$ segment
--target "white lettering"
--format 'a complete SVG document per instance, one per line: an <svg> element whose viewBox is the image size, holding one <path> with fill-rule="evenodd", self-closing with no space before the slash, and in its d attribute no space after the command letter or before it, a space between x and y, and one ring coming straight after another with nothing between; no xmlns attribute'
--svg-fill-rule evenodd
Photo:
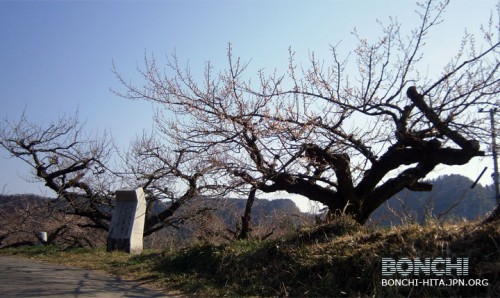
<svg viewBox="0 0 500 298"><path fill-rule="evenodd" d="M411 273L413 272L413 263L410 259L406 258L401 258L397 263L396 268L397 272L401 274L403 276L407 276Z"/></svg>
<svg viewBox="0 0 500 298"><path fill-rule="evenodd" d="M396 274L405 277L411 275L416 276L420 275L429 276L434 275L440 277L445 275L448 276L467 276L469 273L468 258L446 258L438 257L434 259L428 258L422 259L416 259L402 258L398 260L391 258L382 258L381 266L382 270L382 276L392 276Z"/></svg>
<svg viewBox="0 0 500 298"><path fill-rule="evenodd" d="M425 274L423 275L429 276L431 273L431 259L429 258L425 258L424 264L420 259L415 259L414 262L414 270L415 274L419 275L420 270L421 271Z"/></svg>
<svg viewBox="0 0 500 298"><path fill-rule="evenodd" d="M445 270L444 266L446 263L444 259L440 257L438 257L432 261L431 267L431 271L437 276L442 276L445 274ZM438 268L439 267L441 268Z"/></svg>
<svg viewBox="0 0 500 298"><path fill-rule="evenodd" d="M451 274L452 276L452 270L455 269L457 277L458 276L462 276L462 260L461 258L457 258L455 263L452 263L452 259L450 258L446 258L446 275L450 276Z"/></svg>
<svg viewBox="0 0 500 298"><path fill-rule="evenodd" d="M395 274L396 272L396 262L394 259L390 258L382 258L382 276L391 276Z"/></svg>

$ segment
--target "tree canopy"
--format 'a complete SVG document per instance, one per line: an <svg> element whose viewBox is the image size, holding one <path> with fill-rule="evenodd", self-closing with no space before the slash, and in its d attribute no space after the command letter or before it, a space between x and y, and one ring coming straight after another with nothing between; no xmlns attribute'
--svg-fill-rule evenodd
<svg viewBox="0 0 500 298"><path fill-rule="evenodd" d="M374 210L393 195L404 189L419 191L431 190L432 185L421 181L439 165L464 165L474 157L485 155L480 145L488 135L489 126L486 115L476 112L481 108L499 107L499 41L493 23L483 28L482 45L477 47L476 36L466 34L460 47L449 58L449 62L438 77L424 76L421 72L423 57L428 54L425 47L429 32L443 21L447 1L438 2L430 0L420 4L417 13L421 24L408 33L402 32L400 23L393 19L382 27L382 35L372 43L357 35L358 45L350 55L342 55L336 46L331 47L331 63L327 64L311 54L307 67L295 62L293 49L289 53L289 66L285 73L266 74L261 70L253 80L247 77L248 64L235 57L230 44L227 52L228 68L217 73L210 61L205 64L202 80L197 80L191 69L182 67L175 54L169 58L165 67L161 66L154 57L146 57L141 73L144 82L136 86L114 70L125 89L121 96L155 102L167 111L156 118L160 131L181 150L196 152L195 158L208 162L218 169L227 184L268 193L280 191L301 195L326 205L331 212L344 212L352 215L362 224Z"/></svg>

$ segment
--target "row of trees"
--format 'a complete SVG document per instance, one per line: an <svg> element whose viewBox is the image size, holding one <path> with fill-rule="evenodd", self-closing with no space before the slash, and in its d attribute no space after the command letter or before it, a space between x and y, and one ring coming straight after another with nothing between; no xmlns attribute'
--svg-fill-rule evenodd
<svg viewBox="0 0 500 298"><path fill-rule="evenodd" d="M60 210L57 205L49 204L50 199L33 195L17 195L5 196L0 194L0 248L23 245L32 245L37 244L67 246L71 247L94 246L101 246L105 244L106 232L87 228L87 226L91 221L83 217L72 215ZM41 233L43 231L47 233L45 238Z"/></svg>
<svg viewBox="0 0 500 298"><path fill-rule="evenodd" d="M5 121L0 131L0 143L11 155L24 161L32 167L34 181L41 181L56 194L56 199L52 203L69 214L85 217L91 221L84 226L108 231L114 202L114 191L120 187L143 187L147 195L147 219L144 232L147 236L163 228L184 220L190 215L170 221L177 209L186 202L210 189L218 190L217 186L204 183L205 177L213 167L209 165L197 166L190 152L174 151L150 137L144 136L133 142L129 152L122 156L117 151L110 138L106 135L93 137L85 134L77 117L63 117L47 126L43 127L30 122L24 115L17 122ZM167 208L157 208L160 202L170 202ZM113 166L115 157L123 162L119 167Z"/></svg>
<svg viewBox="0 0 500 298"><path fill-rule="evenodd" d="M332 215L342 212L351 215L358 223L364 223L372 212L392 196L404 189L427 192L433 186L422 180L439 165L463 165L475 157L486 154L479 145L488 143L489 127L487 115L476 112L480 108L494 108L500 105L499 55L500 45L495 23L482 27L481 46L476 47L478 37L465 34L461 47L450 56L450 61L438 77L425 77L420 74L428 33L442 21L447 2L429 0L419 6L420 25L407 35L402 32L400 24L392 18L382 29L383 35L372 43L358 36L358 48L344 58L335 46L331 47L331 62L328 66L312 54L307 66L299 66L291 50L288 70L284 73L267 75L262 71L252 80L246 75L248 64L235 57L229 45L227 54L228 68L217 73L210 62L206 63L202 80L197 80L190 70L182 66L174 54L163 68L154 57L146 57L143 68L138 70L144 79L137 86L115 69L115 73L124 88L117 93L126 98L154 102L163 112L155 115L156 131L136 139L127 153L120 154L121 166L110 166L116 152L109 138L102 136L95 138L85 136L77 118L64 118L45 128L31 123L24 117L15 122L5 121L0 130L0 144L13 156L23 160L32 166L35 176L56 193L59 199L69 202L66 212L88 217L96 228L107 229L117 181L130 186L143 186L147 193L148 209L145 234L149 235L172 223L173 214L186 202L200 196L223 196L229 193L247 196L247 208L242 217L242 227L238 237L245 238L250 234L251 208L257 192L271 193L281 191L301 195L326 206ZM169 202L169 207L161 212L154 212L157 201Z"/></svg>

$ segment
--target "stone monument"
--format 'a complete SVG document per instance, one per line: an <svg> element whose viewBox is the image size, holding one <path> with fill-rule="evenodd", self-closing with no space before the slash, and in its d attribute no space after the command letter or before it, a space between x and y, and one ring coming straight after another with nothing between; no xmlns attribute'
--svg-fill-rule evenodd
<svg viewBox="0 0 500 298"><path fill-rule="evenodd" d="M47 244L48 239L47 232L43 231L39 231L37 234L37 236L38 240L37 245L43 245Z"/></svg>
<svg viewBox="0 0 500 298"><path fill-rule="evenodd" d="M107 242L107 251L109 252L114 250L123 251L130 253L141 253L143 249L143 233L146 209L146 204L144 192L142 188L133 189L116 190L116 201L112 216Z"/></svg>

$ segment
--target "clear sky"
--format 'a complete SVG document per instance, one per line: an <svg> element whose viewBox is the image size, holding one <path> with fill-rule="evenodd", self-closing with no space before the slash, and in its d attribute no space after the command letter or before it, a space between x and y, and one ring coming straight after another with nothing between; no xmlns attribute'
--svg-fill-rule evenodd
<svg viewBox="0 0 500 298"><path fill-rule="evenodd" d="M0 116L16 120L25 108L30 119L40 123L46 123L60 115L78 112L89 131L110 131L123 149L133 137L144 129L151 130L152 107L148 103L124 100L109 90L121 88L111 70L113 62L125 78L137 79L136 66L141 66L145 53L154 54L160 59L175 51L183 63L188 61L193 72L203 72L203 62L210 59L218 69L226 65L226 50L228 43L232 43L235 55L251 61L251 69L284 69L288 62L288 50L290 46L297 52L297 61L306 63L308 53L314 51L319 58L328 58L329 44L336 44L340 41L345 54L355 49L354 38L351 33L355 26L362 36L374 38L380 33L376 20L387 21L389 16L395 16L408 31L417 24L415 0L271 1L38 1L0 1ZM465 30L476 31L481 24L485 24L499 0L452 0L445 16L445 22L434 31L429 42L429 69L439 71L439 64L453 54ZM10 194L30 192L44 193L43 186L22 181L29 176L28 168L20 161L7 158L7 154L0 150L0 191ZM492 167L489 158L480 163L475 163L466 170L451 169L446 172L466 173L471 177L477 176L485 165ZM489 184L491 180L488 175L480 181Z"/></svg>

